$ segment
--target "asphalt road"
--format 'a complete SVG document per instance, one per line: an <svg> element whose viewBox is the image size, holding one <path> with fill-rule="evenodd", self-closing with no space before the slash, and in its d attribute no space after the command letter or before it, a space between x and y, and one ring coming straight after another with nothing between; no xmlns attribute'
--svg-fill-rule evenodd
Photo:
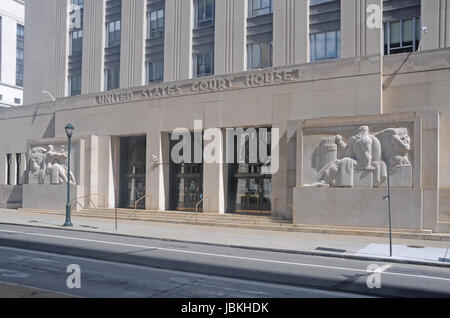
<svg viewBox="0 0 450 318"><path fill-rule="evenodd" d="M105 297L224 298L355 297L375 296L390 297L450 297L450 268L397 264L391 264L336 258L332 258L224 247L210 245L128 237L91 233L8 225L0 225L0 282L12 283L70 295L85 297ZM80 265L81 273L81 289L69 289L65 283L69 275L66 270L70 264ZM370 265L382 268L378 276L367 271ZM379 277L380 288L368 288L367 283L368 277L373 285Z"/></svg>

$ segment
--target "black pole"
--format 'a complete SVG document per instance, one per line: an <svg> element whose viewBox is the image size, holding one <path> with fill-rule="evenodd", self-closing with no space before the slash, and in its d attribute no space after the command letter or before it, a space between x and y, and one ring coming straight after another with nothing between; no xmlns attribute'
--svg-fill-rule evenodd
<svg viewBox="0 0 450 318"><path fill-rule="evenodd" d="M391 204L390 177L390 171L389 158L387 155L386 157L387 171L388 191L388 200L389 220L389 227L390 247L390 257L394 256L393 255L392 246L392 223Z"/></svg>
<svg viewBox="0 0 450 318"><path fill-rule="evenodd" d="M68 136L68 165L67 186L67 195L66 216L66 220L64 226L65 227L72 227L73 225L71 221L71 212L70 195L71 175L70 165L71 163L71 136Z"/></svg>

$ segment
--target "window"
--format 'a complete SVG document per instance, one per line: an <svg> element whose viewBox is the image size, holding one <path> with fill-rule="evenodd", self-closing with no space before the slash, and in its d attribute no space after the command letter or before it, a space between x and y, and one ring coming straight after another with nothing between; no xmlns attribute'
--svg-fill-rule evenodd
<svg viewBox="0 0 450 318"><path fill-rule="evenodd" d="M7 185L11 185L11 176L12 160L12 156L11 154L7 154L6 161L7 168L6 182Z"/></svg>
<svg viewBox="0 0 450 318"><path fill-rule="evenodd" d="M14 103L16 104L20 104L21 103L21 99L19 98L14 98Z"/></svg>
<svg viewBox="0 0 450 318"><path fill-rule="evenodd" d="M214 0L195 0L194 4L195 12L195 27L198 28L206 26L213 25L214 23L214 18L215 14L214 9Z"/></svg>
<svg viewBox="0 0 450 318"><path fill-rule="evenodd" d="M419 16L415 18L407 19L395 21L384 23L384 33L385 55L395 54L408 52L417 51L420 45L421 35L421 20Z"/></svg>
<svg viewBox="0 0 450 318"><path fill-rule="evenodd" d="M147 63L147 83L151 83L162 82L163 80L163 62L161 61L153 61L155 62L151 62Z"/></svg>
<svg viewBox="0 0 450 318"><path fill-rule="evenodd" d="M107 24L107 47L110 47L119 46L121 41L121 20L116 20L118 21L114 21Z"/></svg>
<svg viewBox="0 0 450 318"><path fill-rule="evenodd" d="M149 12L147 17L148 25L147 38L151 39L156 37L163 36L164 34L164 10L160 10Z"/></svg>
<svg viewBox="0 0 450 318"><path fill-rule="evenodd" d="M272 13L272 0L248 0L248 7L249 17L253 17Z"/></svg>
<svg viewBox="0 0 450 318"><path fill-rule="evenodd" d="M310 5L317 5L329 2L336 1L334 0L310 0Z"/></svg>
<svg viewBox="0 0 450 318"><path fill-rule="evenodd" d="M17 154L16 155L16 184L19 185L21 184L21 154L19 153Z"/></svg>
<svg viewBox="0 0 450 318"><path fill-rule="evenodd" d="M70 32L70 49L71 55L73 55L81 52L82 48L83 36L83 31L81 30L77 30L79 31L74 31Z"/></svg>
<svg viewBox="0 0 450 318"><path fill-rule="evenodd" d="M81 95L81 75L70 75L69 78L70 96L74 96Z"/></svg>
<svg viewBox="0 0 450 318"><path fill-rule="evenodd" d="M105 72L105 76L106 90L110 90L119 88L120 84L120 69L118 68L112 68L110 69L106 69Z"/></svg>
<svg viewBox="0 0 450 318"><path fill-rule="evenodd" d="M194 68L194 77L199 77L203 76L212 75L214 72L213 67L214 69L214 53L212 52L205 52L207 53L202 53L194 54L193 62Z"/></svg>
<svg viewBox="0 0 450 318"><path fill-rule="evenodd" d="M19 24L17 24L17 36L16 63L16 85L22 87L23 85L24 62L24 26Z"/></svg>
<svg viewBox="0 0 450 318"><path fill-rule="evenodd" d="M71 0L72 5L76 5L80 7L80 9L83 8L84 4L84 0Z"/></svg>
<svg viewBox="0 0 450 318"><path fill-rule="evenodd" d="M262 42L264 43L249 44L247 47L247 62L248 70L250 70L271 67L272 65L272 42Z"/></svg>
<svg viewBox="0 0 450 318"><path fill-rule="evenodd" d="M318 33L310 35L311 62L322 60L335 58L339 58L341 49L340 44L340 31L332 31L330 32Z"/></svg>

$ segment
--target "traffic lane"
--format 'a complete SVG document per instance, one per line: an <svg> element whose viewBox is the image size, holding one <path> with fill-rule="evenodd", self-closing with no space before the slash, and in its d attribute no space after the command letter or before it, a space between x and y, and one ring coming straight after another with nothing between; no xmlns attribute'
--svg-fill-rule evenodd
<svg viewBox="0 0 450 318"><path fill-rule="evenodd" d="M0 281L47 290L76 296L93 298L97 297L116 298L142 298L146 297L159 298L275 298L344 297L357 297L357 295L316 290L276 284L253 282L247 280L227 278L215 276L152 268L70 256L63 256L51 253L30 251L12 248L0 248ZM78 264L81 269L81 289L69 289L66 284L67 276L66 269L69 264Z"/></svg>
<svg viewBox="0 0 450 318"><path fill-rule="evenodd" d="M381 276L390 276L383 280L383 289L368 289L366 282L368 277L367 268L372 262L350 260L335 258L316 257L284 253L279 253L220 247L198 244L181 243L106 235L94 233L79 233L56 230L40 229L40 234L29 228L27 234L19 233L3 233L17 238L10 244L19 244L36 248L53 249L63 253L70 253L74 255L83 255L122 262L201 273L296 285L331 290L365 293L373 295L405 297L449 296L449 269L396 264ZM2 243L9 243L4 238ZM54 240L58 241L56 248Z"/></svg>

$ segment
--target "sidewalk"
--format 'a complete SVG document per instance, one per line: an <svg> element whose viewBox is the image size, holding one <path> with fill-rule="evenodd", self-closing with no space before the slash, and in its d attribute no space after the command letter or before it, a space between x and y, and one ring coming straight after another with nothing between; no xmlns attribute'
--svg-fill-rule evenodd
<svg viewBox="0 0 450 318"><path fill-rule="evenodd" d="M116 232L114 220L97 218L79 217L72 217L74 227L70 229L63 228L64 216L0 209L0 224L13 224L29 226L54 228L75 231L80 231L160 239L176 241L184 241L215 245L276 251L304 254L392 262L419 264L426 263L430 265L450 267L450 242L423 240L401 239L394 239L393 258L389 258L389 240L385 238L375 237L341 235L275 231L203 226L197 225L131 221L119 220Z"/></svg>

